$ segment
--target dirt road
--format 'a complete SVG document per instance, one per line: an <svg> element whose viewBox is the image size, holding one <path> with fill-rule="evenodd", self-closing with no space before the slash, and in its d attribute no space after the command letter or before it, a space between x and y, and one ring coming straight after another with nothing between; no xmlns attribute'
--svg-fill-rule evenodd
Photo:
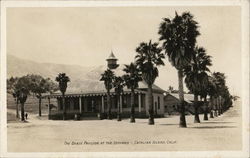
<svg viewBox="0 0 250 158"><path fill-rule="evenodd" d="M223 114L223 115L198 124L193 123L193 116L187 116L188 128L178 128L179 117L175 116L170 118L165 118L155 119L155 125L147 125L147 119L136 119L136 123L131 124L128 119L118 122L115 120L95 120L73 121L55 121L42 119L38 119L37 116L31 115L28 123L8 123L8 152L52 152L65 151L69 152L96 151L186 151L221 150L240 150L242 146L241 125L241 107L238 101L235 106ZM199 119L203 120L202 114Z"/></svg>

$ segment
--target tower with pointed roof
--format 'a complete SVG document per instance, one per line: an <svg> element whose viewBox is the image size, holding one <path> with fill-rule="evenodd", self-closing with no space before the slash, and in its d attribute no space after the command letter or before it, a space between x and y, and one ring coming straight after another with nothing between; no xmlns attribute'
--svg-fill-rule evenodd
<svg viewBox="0 0 250 158"><path fill-rule="evenodd" d="M118 60L114 55L112 51L111 52L110 56L106 59L107 61L107 65L109 69L115 69L120 65L117 64L117 60Z"/></svg>

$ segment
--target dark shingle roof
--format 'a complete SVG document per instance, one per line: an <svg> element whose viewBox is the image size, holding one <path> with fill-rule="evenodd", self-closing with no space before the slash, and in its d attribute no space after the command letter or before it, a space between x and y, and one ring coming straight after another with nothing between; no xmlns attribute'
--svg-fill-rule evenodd
<svg viewBox="0 0 250 158"><path fill-rule="evenodd" d="M194 95L192 94L184 94L184 100L189 103L192 103L194 99ZM168 95L172 95L173 96L179 100L179 94L177 93L168 93Z"/></svg>

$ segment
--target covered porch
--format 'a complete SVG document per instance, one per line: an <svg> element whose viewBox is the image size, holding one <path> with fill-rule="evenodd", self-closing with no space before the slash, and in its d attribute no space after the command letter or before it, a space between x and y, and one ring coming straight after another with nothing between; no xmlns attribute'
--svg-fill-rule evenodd
<svg viewBox="0 0 250 158"><path fill-rule="evenodd" d="M88 92L90 93L69 94L65 94L65 100L66 114L69 120L70 119L74 119L75 115L79 115L81 119L91 117L99 118L102 116L106 117L105 116L108 110L107 103L107 96L106 92L98 93L92 93ZM144 91L135 90L135 115L138 117L146 117L145 98L146 95ZM131 106L131 95L130 91L125 91L127 92L123 92L119 99L120 103L120 113L121 111L123 117L128 117L130 116ZM51 110L49 107L49 119L60 119L63 113L62 95L60 94L51 94L53 95L48 95L47 97L56 99L57 101L57 109ZM117 98L116 94L113 92L110 93L111 105L111 109L112 115L116 116L117 110L118 112Z"/></svg>

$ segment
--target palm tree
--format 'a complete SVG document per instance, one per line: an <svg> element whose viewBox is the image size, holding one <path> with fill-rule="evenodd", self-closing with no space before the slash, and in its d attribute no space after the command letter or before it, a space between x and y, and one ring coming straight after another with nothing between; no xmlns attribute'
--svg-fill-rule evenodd
<svg viewBox="0 0 250 158"><path fill-rule="evenodd" d="M189 12L185 12L181 14L183 15L179 15L175 11L175 16L172 20L168 18L164 18L162 23L160 25L159 30L160 40L163 41L163 47L172 65L176 68L178 72L179 88L179 96L181 104L180 117L180 127L186 127L185 112L184 96L183 85L183 69L190 64L193 58L194 50L196 42L196 37L200 34L198 30L198 24L194 19L193 14L192 16Z"/></svg>
<svg viewBox="0 0 250 158"><path fill-rule="evenodd" d="M194 56L193 60L189 66L187 66L184 70L185 76L186 74L185 82L187 86L187 87L194 95L194 99L195 117L194 122L196 123L200 123L199 115L198 110L199 107L198 102L198 95L200 95L205 98L203 99L205 100L204 103L206 107L206 99L208 80L208 76L207 72L209 72L210 71L208 67L212 65L211 62L211 56L206 55L205 50L203 47L196 47L194 52Z"/></svg>
<svg viewBox="0 0 250 158"><path fill-rule="evenodd" d="M120 102L120 96L123 91L124 83L124 81L122 77L118 76L119 77L115 76L114 79L113 85L117 98L117 121L121 121L121 117L120 110L121 107Z"/></svg>
<svg viewBox="0 0 250 158"><path fill-rule="evenodd" d="M108 113L107 117L108 119L112 119L111 116L111 110L110 95L110 91L112 88L112 84L114 76L113 70L112 72L110 69L107 69L107 71L106 69L102 75L101 73L101 77L100 81L104 81L104 84L107 91L107 99Z"/></svg>
<svg viewBox="0 0 250 158"><path fill-rule="evenodd" d="M135 89L138 88L138 82L142 80L141 75L138 68L134 63L130 63L130 65L125 65L125 68L122 70L126 72L125 76L124 74L123 76L125 83L126 87L131 90L131 111L130 122L133 123L135 122L135 108L134 110L135 106Z"/></svg>
<svg viewBox="0 0 250 158"><path fill-rule="evenodd" d="M201 71L201 75L200 80L202 84L201 83L201 88L200 95L203 99L204 98L205 109L204 112L204 120L208 120L208 107L207 98L209 86L209 77L210 69L207 67L212 66L212 62L211 58L213 58L205 53L205 48L203 51L201 48L199 55L199 61L198 59L200 69Z"/></svg>
<svg viewBox="0 0 250 158"><path fill-rule="evenodd" d="M222 103L222 108L221 113L222 113L227 110L231 105L232 107L232 101L234 98L230 93L228 88L226 85L223 89L222 98L221 97L222 102L221 105Z"/></svg>
<svg viewBox="0 0 250 158"><path fill-rule="evenodd" d="M59 73L55 80L59 83L59 88L62 94L62 98L63 110L63 120L66 120L66 114L65 99L65 94L67 87L67 83L70 82L70 78L64 73Z"/></svg>
<svg viewBox="0 0 250 158"><path fill-rule="evenodd" d="M205 109L204 110L204 115L203 120L208 120L209 107L208 103L209 104L207 100L208 92L209 81L208 80L208 75L207 73L204 79L204 83L203 81L204 85L204 87L201 92L200 97L201 95L201 100L203 97L204 101L203 99L203 104Z"/></svg>
<svg viewBox="0 0 250 158"><path fill-rule="evenodd" d="M152 86L155 80L158 76L159 74L157 66L164 65L164 63L162 59L164 58L164 54L160 52L163 50L159 47L158 48L158 43L151 43L151 39L149 42L149 43L142 42L136 49L137 55L135 56L136 62L140 71L141 71L143 80L147 83L148 89L148 95L149 115L149 125L153 125L154 123L154 116L153 101L153 97Z"/></svg>
<svg viewBox="0 0 250 158"><path fill-rule="evenodd" d="M219 116L221 113L221 106L220 99L219 99L222 95L225 90L226 83L225 78L226 80L225 74L220 72L215 72L212 74L215 80L215 83L218 88L217 90L218 94L217 99L216 97L217 103L216 110L218 113Z"/></svg>
<svg viewBox="0 0 250 158"><path fill-rule="evenodd" d="M214 78L212 76L208 76L208 94L210 97L210 118L214 118L214 117L213 113L215 109L214 106L215 106L214 103L214 99L216 95L217 91L217 86L216 86Z"/></svg>
<svg viewBox="0 0 250 158"><path fill-rule="evenodd" d="M208 82L209 80L208 84L209 82L208 87L208 93L210 96L211 108L212 108L214 112L214 116L217 117L219 113L218 114L219 106L218 99L220 95L221 87L219 85L218 81L215 76L214 73L210 76L209 75ZM211 111L210 118L212 113Z"/></svg>

